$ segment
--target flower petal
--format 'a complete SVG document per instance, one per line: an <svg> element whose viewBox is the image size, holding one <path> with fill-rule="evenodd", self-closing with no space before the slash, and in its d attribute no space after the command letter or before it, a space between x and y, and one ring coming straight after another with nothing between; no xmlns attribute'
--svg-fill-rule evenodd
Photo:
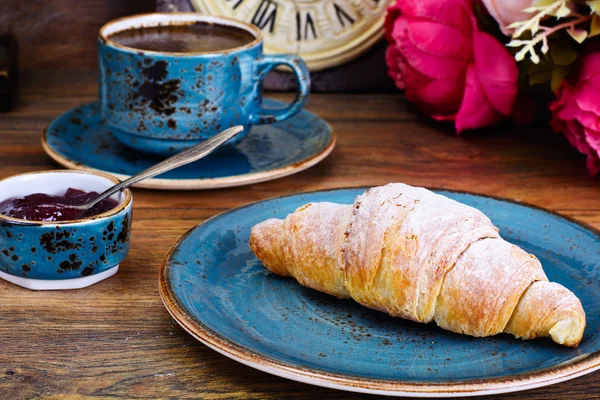
<svg viewBox="0 0 600 400"><path fill-rule="evenodd" d="M524 12L524 10L532 5L533 0L482 0L488 11L498 23L503 33L510 36L511 29L507 29L507 26L516 21L523 21L529 19L532 15Z"/></svg>
<svg viewBox="0 0 600 400"><path fill-rule="evenodd" d="M387 11L384 23L385 35L387 41L391 44L395 44L395 40L392 36L392 34L396 20L401 16L401 12L397 2L396 4L388 8Z"/></svg>
<svg viewBox="0 0 600 400"><path fill-rule="evenodd" d="M581 58L581 68L579 72L579 81L591 79L593 75L600 73L600 52L593 53L587 54Z"/></svg>
<svg viewBox="0 0 600 400"><path fill-rule="evenodd" d="M597 146L598 146L599 135L600 135L597 131L593 131L588 129L583 129L583 133L586 146L583 147L584 151L579 150L583 153L587 155L586 165L591 175L596 175L600 170L600 150Z"/></svg>
<svg viewBox="0 0 600 400"><path fill-rule="evenodd" d="M470 0L398 0L396 6L402 14L410 17L414 17L439 23L469 34L472 30L472 21L473 7Z"/></svg>
<svg viewBox="0 0 600 400"><path fill-rule="evenodd" d="M475 65L471 65L467 71L466 80L466 86L461 105L456 117L456 125L457 133L470 129L474 129L489 125L499 121L503 116L492 106L484 92L483 88L479 80Z"/></svg>
<svg viewBox="0 0 600 400"><path fill-rule="evenodd" d="M392 36L394 38L396 46L407 62L411 67L425 75L435 79L455 79L463 75L470 62L471 47L467 44L460 49L455 49L451 56L446 56L435 53L435 48L440 48L447 41L448 35L444 26L435 23L411 21L403 17L399 17L395 24ZM413 27L417 30L429 30L429 35L433 44L434 48L430 49L423 43L418 43L413 36ZM425 34L421 33L417 33L421 40L425 41ZM417 43L424 47L418 48Z"/></svg>
<svg viewBox="0 0 600 400"><path fill-rule="evenodd" d="M600 82L600 74L598 74L588 80L578 82L576 92L573 98L573 102L576 102L576 106L583 112L591 114L595 118L588 118L587 122L581 121L584 126L597 130L600 130Z"/></svg>
<svg viewBox="0 0 600 400"><path fill-rule="evenodd" d="M566 122L564 131L561 131L567 139L571 144L574 147L581 153L584 154L589 155L590 151L590 147L585 139L584 129L577 121L571 120Z"/></svg>
<svg viewBox="0 0 600 400"><path fill-rule="evenodd" d="M427 85L422 87L415 95L416 101L419 107L425 112L439 116L444 115L454 115L460 107L462 99L462 90L465 84L462 80L436 80L432 81Z"/></svg>
<svg viewBox="0 0 600 400"><path fill-rule="evenodd" d="M472 62L472 36L468 33L457 31L445 25L434 22L407 18L407 30L412 44L421 51L427 52L433 55L451 58L455 58L461 61Z"/></svg>
<svg viewBox="0 0 600 400"><path fill-rule="evenodd" d="M389 45L386 51L386 63L388 67L388 74L394 81L396 85L399 89L405 89L404 76L405 75L403 71L405 68L404 62L400 57L399 50L392 45Z"/></svg>
<svg viewBox="0 0 600 400"><path fill-rule="evenodd" d="M598 154L600 154L600 132L596 130L586 128L585 133L586 141L593 150Z"/></svg>
<svg viewBox="0 0 600 400"><path fill-rule="evenodd" d="M588 111L580 107L580 99L581 92L580 88L572 88L568 83L564 82L559 90L557 100L550 104L550 109L554 114L555 119L567 121L575 120L584 127L592 130L600 131L600 119L597 113Z"/></svg>
<svg viewBox="0 0 600 400"><path fill-rule="evenodd" d="M575 117L576 120L587 129L590 129L596 131L600 130L600 123L599 116L595 113L582 110L579 110Z"/></svg>
<svg viewBox="0 0 600 400"><path fill-rule="evenodd" d="M589 126L597 126L598 115L594 113L580 109L577 102L579 92L577 87L573 87L565 81L559 88L557 95L557 99L548 106L553 113L553 117L550 124L555 131L563 133L567 140L581 153L587 156L586 164L590 174L594 175L600 172L600 131ZM587 83L586 81L578 83L578 85Z"/></svg>
<svg viewBox="0 0 600 400"><path fill-rule="evenodd" d="M476 72L482 89L485 93L488 100L498 113L507 116L511 115L515 103L518 90L517 84L518 70L515 60L501 43L487 33L476 31L473 36L473 47Z"/></svg>

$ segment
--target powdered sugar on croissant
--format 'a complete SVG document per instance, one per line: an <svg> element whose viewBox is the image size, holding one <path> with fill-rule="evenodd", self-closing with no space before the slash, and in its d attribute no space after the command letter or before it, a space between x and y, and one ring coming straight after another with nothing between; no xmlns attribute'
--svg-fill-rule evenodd
<svg viewBox="0 0 600 400"><path fill-rule="evenodd" d="M585 314L577 297L561 285L549 282L537 258L502 239L489 219L478 210L427 190L402 184L391 184L371 189L357 197L353 205L326 203L311 203L300 208L283 220L271 219L252 227L250 247L266 267L277 274L294 277L303 285L342 298L350 297L368 307L400 317L424 323L435 321L440 327L455 332L481 337L506 332L524 339L547 336L556 342L568 346L578 346L585 327Z"/></svg>

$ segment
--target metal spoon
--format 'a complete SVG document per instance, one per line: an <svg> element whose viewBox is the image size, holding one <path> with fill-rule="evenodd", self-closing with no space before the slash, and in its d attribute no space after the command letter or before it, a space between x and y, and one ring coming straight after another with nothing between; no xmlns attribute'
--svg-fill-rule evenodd
<svg viewBox="0 0 600 400"><path fill-rule="evenodd" d="M201 143L193 147L183 151L111 187L95 198L82 205L76 206L68 206L82 211L86 211L95 205L113 194L138 182L155 176L200 159L211 153L218 147L244 130L243 127L238 125L225 130Z"/></svg>

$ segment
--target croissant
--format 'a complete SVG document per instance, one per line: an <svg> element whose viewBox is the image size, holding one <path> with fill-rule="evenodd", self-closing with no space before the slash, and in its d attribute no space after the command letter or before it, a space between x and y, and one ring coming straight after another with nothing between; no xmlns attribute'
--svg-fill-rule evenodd
<svg viewBox="0 0 600 400"><path fill-rule="evenodd" d="M549 282L538 259L501 238L491 221L480 211L425 189L401 184L390 184L370 189L355 199L353 206L323 202L304 205L284 219L269 219L252 227L249 246L268 269L279 275L294 277L300 284L340 298L351 298L365 306L395 316L423 323L434 321L441 328L457 333L483 337L505 332L523 339L547 337L562 345L576 347L581 340L585 326L585 314L579 299L570 291L559 284Z"/></svg>

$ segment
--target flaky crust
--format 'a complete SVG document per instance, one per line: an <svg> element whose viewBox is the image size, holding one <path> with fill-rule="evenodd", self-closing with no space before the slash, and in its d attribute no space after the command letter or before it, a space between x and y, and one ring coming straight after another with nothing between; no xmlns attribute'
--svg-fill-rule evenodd
<svg viewBox="0 0 600 400"><path fill-rule="evenodd" d="M559 284L549 283L538 259L502 239L489 219L478 210L424 189L401 184L392 184L371 189L359 196L351 206L328 203L311 203L301 207L284 220L270 219L252 228L249 246L268 269L278 274L296 278L301 284L341 298L350 297L367 307L419 322L435 321L443 329L474 336L489 336L505 331L523 339L547 336L559 344L575 346L580 342L585 326L585 315L580 303L574 294Z"/></svg>
<svg viewBox="0 0 600 400"><path fill-rule="evenodd" d="M345 286L345 274L342 267L342 255L339 250L345 239L345 229L351 215L351 209L348 205L325 203L311 203L299 208L284 220L270 219L253 227L249 245L256 255L271 271L284 276L294 276L301 284L340 298L350 298ZM327 227L327 229L315 229L316 226Z"/></svg>

